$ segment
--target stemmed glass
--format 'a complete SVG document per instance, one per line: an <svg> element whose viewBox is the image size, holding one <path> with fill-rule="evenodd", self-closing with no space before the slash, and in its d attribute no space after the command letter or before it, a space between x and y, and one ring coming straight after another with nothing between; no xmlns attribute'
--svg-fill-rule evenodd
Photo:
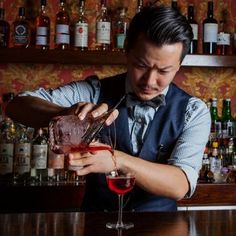
<svg viewBox="0 0 236 236"><path fill-rule="evenodd" d="M123 223L122 217L123 215L123 199L124 195L132 190L135 184L135 176L129 173L128 174L117 172L119 171L113 171L106 175L106 177L107 183L110 190L114 192L118 195L119 205L118 216L118 220L116 223L112 223L108 222L106 225L107 228L112 229L119 229L117 230L128 229L134 227L134 224L130 222L128 223Z"/></svg>

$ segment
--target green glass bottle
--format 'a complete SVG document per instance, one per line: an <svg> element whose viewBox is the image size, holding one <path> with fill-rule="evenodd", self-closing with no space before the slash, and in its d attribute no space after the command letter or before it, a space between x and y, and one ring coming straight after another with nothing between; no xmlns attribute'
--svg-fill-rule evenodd
<svg viewBox="0 0 236 236"><path fill-rule="evenodd" d="M211 127L211 131L210 138L211 140L215 140L221 136L221 120L218 114L218 110L217 105L218 103L217 98L212 98L210 110L211 118L212 122Z"/></svg>
<svg viewBox="0 0 236 236"><path fill-rule="evenodd" d="M231 114L231 99L229 98L227 98L223 100L222 117L222 134L223 138L233 137L233 118Z"/></svg>

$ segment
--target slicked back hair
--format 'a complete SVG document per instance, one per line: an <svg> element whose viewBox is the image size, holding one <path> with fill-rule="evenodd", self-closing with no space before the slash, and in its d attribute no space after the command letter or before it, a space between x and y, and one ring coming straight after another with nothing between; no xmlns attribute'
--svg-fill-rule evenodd
<svg viewBox="0 0 236 236"><path fill-rule="evenodd" d="M162 5L160 6L152 6L144 7L141 12L137 13L133 18L130 23L129 29L127 34L126 43L126 50L127 52L134 47L139 35L143 33L150 41L160 47L164 45L168 45L178 43L183 43L183 49L182 54L180 59L181 63L185 56L189 52L190 43L193 37L192 29L185 16L182 15L176 10L171 7Z"/></svg>

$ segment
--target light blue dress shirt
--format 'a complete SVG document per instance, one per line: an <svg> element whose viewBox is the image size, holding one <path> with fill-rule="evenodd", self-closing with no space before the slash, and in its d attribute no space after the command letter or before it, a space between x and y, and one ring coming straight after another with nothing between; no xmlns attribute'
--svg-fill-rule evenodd
<svg viewBox="0 0 236 236"><path fill-rule="evenodd" d="M182 169L188 179L190 188L186 197L190 197L194 193L197 182L199 170L201 170L203 153L208 139L211 123L210 113L205 103L197 97L191 97L187 106L183 131L179 138L173 151L168 161L168 164L174 165ZM100 80L92 78L87 81L82 80L82 81L73 82L67 85L59 87L55 89L46 90L42 88L32 92L28 91L19 95L22 96L35 96L65 107L69 107L78 102L86 102L97 103L100 93ZM130 137L132 141L133 149L134 153L138 153L142 146L143 140L148 124L153 118L158 108L155 109L148 106L141 106L137 105L131 109L132 111L128 121L129 125ZM164 96L168 91L168 86L163 92ZM129 88L126 84L126 88L129 92Z"/></svg>

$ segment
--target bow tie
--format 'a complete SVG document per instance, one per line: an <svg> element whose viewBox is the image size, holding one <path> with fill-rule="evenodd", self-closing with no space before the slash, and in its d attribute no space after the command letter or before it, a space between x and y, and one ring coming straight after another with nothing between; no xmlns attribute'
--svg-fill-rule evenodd
<svg viewBox="0 0 236 236"><path fill-rule="evenodd" d="M138 98L134 93L128 93L127 96L126 101L127 107L131 107L137 105L152 106L150 107L156 108L163 105L164 107L166 104L165 99L165 95L162 94L157 96L152 99L147 101L143 101Z"/></svg>

